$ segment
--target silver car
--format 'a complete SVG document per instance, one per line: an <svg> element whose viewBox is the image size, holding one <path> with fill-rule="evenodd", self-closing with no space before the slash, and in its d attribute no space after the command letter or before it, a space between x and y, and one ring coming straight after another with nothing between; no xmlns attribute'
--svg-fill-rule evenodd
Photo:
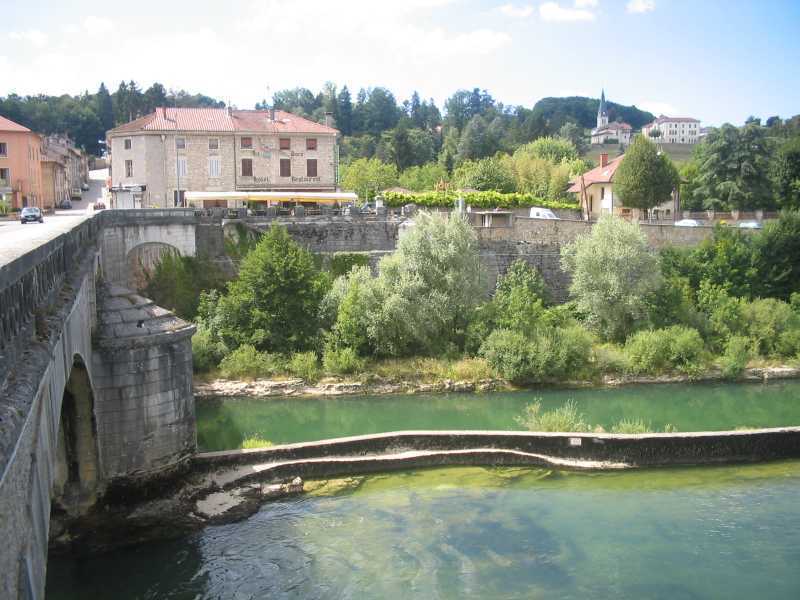
<svg viewBox="0 0 800 600"><path fill-rule="evenodd" d="M674 226L679 227L698 227L703 226L701 222L695 219L682 219L674 223Z"/></svg>
<svg viewBox="0 0 800 600"><path fill-rule="evenodd" d="M744 229L760 229L764 226L759 222L750 220L748 221L742 221L738 223L737 227Z"/></svg>

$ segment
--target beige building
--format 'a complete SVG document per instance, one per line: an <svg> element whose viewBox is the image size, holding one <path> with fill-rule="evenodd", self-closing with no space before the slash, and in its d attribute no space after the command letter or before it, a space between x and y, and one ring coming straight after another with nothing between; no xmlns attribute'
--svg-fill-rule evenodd
<svg viewBox="0 0 800 600"><path fill-rule="evenodd" d="M184 192L285 191L329 192L336 190L338 161L337 132L330 122L323 125L283 111L200 108L158 108L155 112L107 132L107 144L111 154L111 182L112 206L119 208L170 207L184 205Z"/></svg>
<svg viewBox="0 0 800 600"><path fill-rule="evenodd" d="M45 207L58 207L65 200L70 199L70 190L67 175L66 163L61 155L45 147L42 156L41 164L42 178L42 189L43 203Z"/></svg>
<svg viewBox="0 0 800 600"><path fill-rule="evenodd" d="M657 119L642 128L642 134L652 139L654 130L660 132L654 140L662 143L681 144L695 144L699 142L701 138L701 132L700 121L694 118L682 117L668 117L661 114Z"/></svg>
<svg viewBox="0 0 800 600"><path fill-rule="evenodd" d="M617 169L624 159L625 155L609 160L608 154L602 153L600 157L600 165L588 171L574 180L568 191L576 194L576 199L583 211L592 221L605 214L611 214L625 218L638 220L646 216L638 209L625 207L621 199L615 195L614 184L614 177ZM653 219L660 220L667 220L674 219L679 213L677 202L677 195L673 193L673 199L653 209L650 214Z"/></svg>

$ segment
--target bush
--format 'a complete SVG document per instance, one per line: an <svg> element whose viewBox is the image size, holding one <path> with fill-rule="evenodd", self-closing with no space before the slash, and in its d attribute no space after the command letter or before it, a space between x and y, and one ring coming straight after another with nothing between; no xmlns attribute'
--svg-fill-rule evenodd
<svg viewBox="0 0 800 600"><path fill-rule="evenodd" d="M762 356L793 355L793 344L790 340L797 335L790 332L800 330L800 317L794 312L789 304L772 298L756 299L749 303L743 303L741 311L743 322L747 329L748 335L754 342L756 351ZM789 351L784 355L781 349ZM788 343L784 346L781 340Z"/></svg>
<svg viewBox="0 0 800 600"><path fill-rule="evenodd" d="M447 370L447 378L457 381L467 381L474 382L493 378L495 375L492 369L486 360L479 358L465 358L450 364Z"/></svg>
<svg viewBox="0 0 800 600"><path fill-rule="evenodd" d="M290 359L287 366L289 372L294 375L308 382L314 382L319 378L320 372L317 356L314 352L302 352L293 354Z"/></svg>
<svg viewBox="0 0 800 600"><path fill-rule="evenodd" d="M192 344L193 366L195 372L206 372L211 370L216 367L229 350L219 341L215 340L210 330L206 327L200 324L192 339Z"/></svg>
<svg viewBox="0 0 800 600"><path fill-rule="evenodd" d="M487 361L490 366L504 378L515 383L522 383L528 381L530 374L530 361L531 345L521 333L503 329L499 329L492 332L482 345L479 352Z"/></svg>
<svg viewBox="0 0 800 600"><path fill-rule="evenodd" d="M323 360L323 367L325 372L336 375L350 374L359 372L363 370L366 361L359 356L352 348L337 348L330 346L325 349Z"/></svg>
<svg viewBox="0 0 800 600"><path fill-rule="evenodd" d="M258 351L254 346L246 344L241 346L223 358L219 364L220 372L223 377L232 379L245 378L262 378L271 377L284 371L285 367L280 356Z"/></svg>
<svg viewBox="0 0 800 600"><path fill-rule="evenodd" d="M622 348L614 344L608 343L594 347L594 359L595 369L599 374L610 373L624 373L630 370L630 362L627 355Z"/></svg>
<svg viewBox="0 0 800 600"><path fill-rule="evenodd" d="M747 337L741 336L733 336L726 342L725 351L720 360L721 369L724 377L733 379L737 377L744 371L752 355L751 346L751 342Z"/></svg>
<svg viewBox="0 0 800 600"><path fill-rule="evenodd" d="M452 208L458 198L464 198L466 203L474 208L515 208L536 206L554 209L569 209L576 210L580 207L575 202L555 201L525 193L503 193L494 191L472 192L434 192L412 193L386 192L384 196L386 205L390 207L400 207L407 204L414 204L420 207L435 208Z"/></svg>
<svg viewBox="0 0 800 600"><path fill-rule="evenodd" d="M645 423L642 419L622 419L611 427L611 432L618 434L640 434L653 432L649 425Z"/></svg>
<svg viewBox="0 0 800 600"><path fill-rule="evenodd" d="M265 439L256 434L249 436L242 441L240 445L240 449L254 449L270 447L274 444L270 441Z"/></svg>
<svg viewBox="0 0 800 600"><path fill-rule="evenodd" d="M675 370L690 374L697 374L702 368L702 360L704 352L704 346L702 338L696 330L680 326L673 326L665 329L640 331L630 337L626 344L625 349L630 361L629 370L634 373L649 373L656 374L671 370Z"/></svg>
<svg viewBox="0 0 800 600"><path fill-rule="evenodd" d="M340 276L348 274L355 266L363 266L365 267L369 265L369 253L365 252L336 252L330 258L328 269L334 279Z"/></svg>
<svg viewBox="0 0 800 600"><path fill-rule="evenodd" d="M141 292L160 306L172 311L183 319L194 320L197 314L201 292L224 288L224 276L215 263L206 257L182 256L176 252L167 251L162 254L152 271L144 271L144 285Z"/></svg>
<svg viewBox="0 0 800 600"><path fill-rule="evenodd" d="M568 400L564 406L551 411L541 412L541 402L537 401L525 407L523 414L515 419L517 423L530 431L541 432L590 432L590 427L585 423L583 414L578 412L576 404L572 400Z"/></svg>

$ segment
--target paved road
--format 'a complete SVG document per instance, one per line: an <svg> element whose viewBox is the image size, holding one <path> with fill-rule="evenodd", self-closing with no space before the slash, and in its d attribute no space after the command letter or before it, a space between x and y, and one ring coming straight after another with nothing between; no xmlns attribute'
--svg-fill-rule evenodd
<svg viewBox="0 0 800 600"><path fill-rule="evenodd" d="M71 229L78 223L93 215L92 205L103 197L103 189L107 175L107 169L90 171L90 189L84 192L80 201L73 201L71 210L57 210L55 215L45 215L43 224L35 223L22 224L18 221L0 221L0 267L46 242Z"/></svg>

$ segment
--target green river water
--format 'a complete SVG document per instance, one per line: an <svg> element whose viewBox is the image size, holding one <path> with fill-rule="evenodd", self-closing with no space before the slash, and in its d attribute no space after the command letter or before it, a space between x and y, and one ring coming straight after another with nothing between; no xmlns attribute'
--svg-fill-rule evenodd
<svg viewBox="0 0 800 600"><path fill-rule="evenodd" d="M51 557L48 567L47 600L100 599L408 599L521 599L525 598L738 599L800 598L800 460L757 465L658 469L624 472L577 473L525 468L460 468L421 470L331 482L317 491L264 504L256 514L238 523L208 527L182 539L152 543L84 559ZM800 424L800 382L784 382L767 385L666 385L597 390L563 390L475 395L352 397L332 399L238 399L198 402L198 438L203 449L235 448L245 436L256 434L278 443L401 429L515 429L514 417L537 396L548 409L574 398L590 423L607 426L623 418L641 417L659 429L669 422L683 431Z"/></svg>
<svg viewBox="0 0 800 600"><path fill-rule="evenodd" d="M661 430L670 423L680 431L726 430L741 427L771 427L800 425L800 381L787 381L766 384L732 384L728 383L644 385L597 389L547 389L510 393L366 396L344 396L332 398L267 398L203 399L197 401L198 443L201 450L220 450L238 448L245 437L257 436L275 443L287 443L389 431L423 429L480 429L497 430L520 429L515 419L528 404L540 398L544 410L556 408L573 398L589 424L608 428L622 419L641 418L655 430Z"/></svg>
<svg viewBox="0 0 800 600"><path fill-rule="evenodd" d="M787 599L800 597L800 461L757 465L585 474L529 469L452 468L373 476L355 482L350 488L319 492L268 503L246 521L207 528L180 540L150 544L82 560L51 558L48 568L47 599L251 599L274 598L331 599L526 599L530 598L699 599Z"/></svg>

